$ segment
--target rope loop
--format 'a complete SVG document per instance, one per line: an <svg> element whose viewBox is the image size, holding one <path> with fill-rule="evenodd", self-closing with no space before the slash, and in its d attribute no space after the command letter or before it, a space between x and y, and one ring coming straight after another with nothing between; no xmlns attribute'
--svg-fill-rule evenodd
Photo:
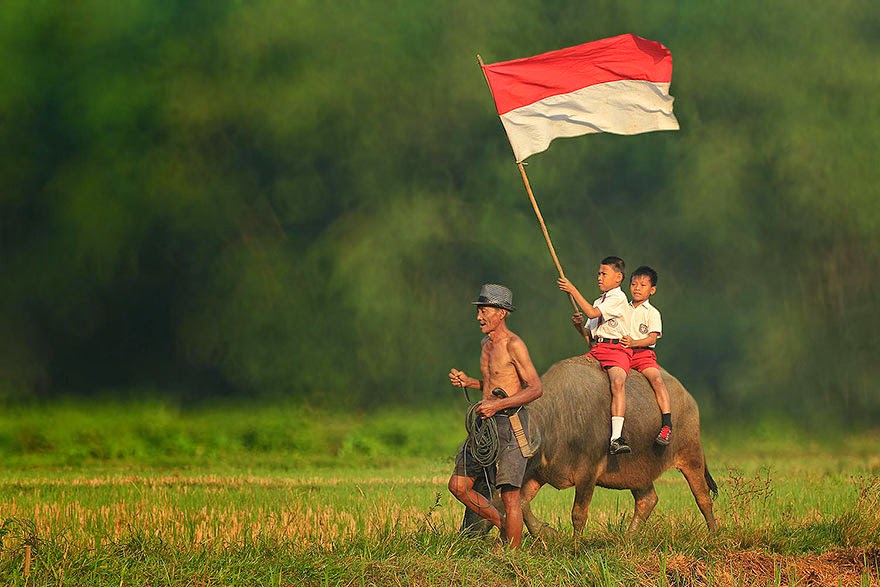
<svg viewBox="0 0 880 587"><path fill-rule="evenodd" d="M465 425L468 435L467 448L475 462L482 467L488 467L496 462L499 450L499 445L497 425L494 417L485 419L481 418L476 412L479 403L475 403L470 406L466 416Z"/></svg>

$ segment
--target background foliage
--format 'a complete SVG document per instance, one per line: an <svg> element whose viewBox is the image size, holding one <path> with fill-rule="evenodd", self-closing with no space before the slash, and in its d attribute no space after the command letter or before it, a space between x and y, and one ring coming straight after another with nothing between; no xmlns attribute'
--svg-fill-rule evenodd
<svg viewBox="0 0 880 587"><path fill-rule="evenodd" d="M629 137L597 136L561 141L530 159L529 175L568 277L589 294L597 260L612 253L661 273L656 301L666 324L660 360L692 390L709 418L780 414L801 421L835 418L868 425L880 416L877 382L880 209L878 185L880 14L872 2L584 2L509 0L489 4L254 0L77 2L7 0L0 15L0 393L10 401L105 393L140 395L145 388L188 403L224 396L359 406L448 402L446 373L451 365L476 372L479 336L470 303L484 281L509 284L519 308L510 325L526 339L539 370L585 349L569 325L570 305L555 287L555 274L475 58L478 51L487 62L511 59L629 31L665 43L676 58L672 88L682 131Z"/></svg>

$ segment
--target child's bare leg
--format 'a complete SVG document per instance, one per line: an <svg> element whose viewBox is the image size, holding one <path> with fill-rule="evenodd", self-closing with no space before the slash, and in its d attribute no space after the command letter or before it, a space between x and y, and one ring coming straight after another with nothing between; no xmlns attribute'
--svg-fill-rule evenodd
<svg viewBox="0 0 880 587"><path fill-rule="evenodd" d="M660 370L654 367L650 367L643 370L642 373L649 381L653 389L657 403L662 413L670 413L671 411L669 395L661 374Z"/></svg>
<svg viewBox="0 0 880 587"><path fill-rule="evenodd" d="M625 387L627 372L621 368L616 366L608 368L608 374L610 382L612 398L611 403L611 413L612 417L624 417L626 404Z"/></svg>
<svg viewBox="0 0 880 587"><path fill-rule="evenodd" d="M608 371L612 396L611 405L611 437L609 451L612 455L616 454L629 453L631 449L622 437L622 431L626 406L625 385L627 372L619 367L610 367Z"/></svg>
<svg viewBox="0 0 880 587"><path fill-rule="evenodd" d="M668 392L659 369L650 367L643 370L642 373L649 381L654 391L656 400L661 411L661 428L656 439L657 444L666 445L670 444L672 430L671 413L671 405Z"/></svg>

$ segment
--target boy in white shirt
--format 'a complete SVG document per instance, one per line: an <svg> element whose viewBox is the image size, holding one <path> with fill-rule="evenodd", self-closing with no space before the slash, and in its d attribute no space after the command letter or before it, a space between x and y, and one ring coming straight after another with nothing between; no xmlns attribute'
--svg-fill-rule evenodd
<svg viewBox="0 0 880 587"><path fill-rule="evenodd" d="M633 351L631 367L644 375L651 384L661 411L661 429L654 442L664 446L669 445L672 431L669 394L663 381L654 348L657 340L662 336L662 322L660 313L649 301L650 296L655 293L658 277L655 270L647 266L641 266L634 271L631 277L630 289L632 300L631 304L632 308L629 325L629 334L622 338L621 344Z"/></svg>
<svg viewBox="0 0 880 587"><path fill-rule="evenodd" d="M625 275L625 263L621 258L611 256L602 260L599 266L596 283L604 294L591 305L567 278L561 277L557 280L558 287L563 291L570 294L589 320L586 325L595 344L586 355L598 360L609 376L612 397L611 406L611 433L609 451L612 455L630 453L631 449L622 435L626 402L625 385L633 350L622 344L622 340L628 335L630 313L632 309L620 287ZM572 319L577 329L585 335L583 316L577 312Z"/></svg>

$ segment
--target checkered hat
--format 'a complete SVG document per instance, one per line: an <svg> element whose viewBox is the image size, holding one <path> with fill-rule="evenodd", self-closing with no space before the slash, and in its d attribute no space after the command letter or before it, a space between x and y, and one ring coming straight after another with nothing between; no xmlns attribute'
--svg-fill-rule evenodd
<svg viewBox="0 0 880 587"><path fill-rule="evenodd" d="M512 303L512 291L503 285L493 284L484 284L481 289L479 297L472 304L480 306L492 306L504 309L513 312L515 308Z"/></svg>

